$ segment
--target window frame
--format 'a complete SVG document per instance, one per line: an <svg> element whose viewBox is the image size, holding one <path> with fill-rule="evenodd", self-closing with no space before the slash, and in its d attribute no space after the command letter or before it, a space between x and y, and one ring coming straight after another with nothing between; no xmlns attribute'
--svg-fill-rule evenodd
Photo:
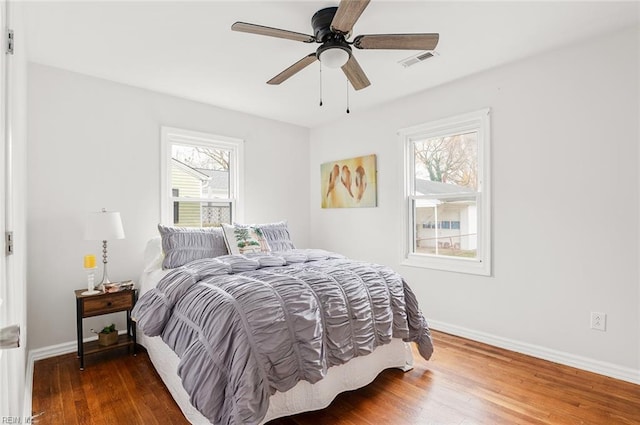
<svg viewBox="0 0 640 425"><path fill-rule="evenodd" d="M177 201L220 204L229 205L231 209L231 222L242 222L244 218L243 202L244 184L243 178L244 172L244 140L230 137L170 127L161 126L160 169L161 190L160 203L161 221L164 225L173 226L173 204ZM173 196L171 184L171 148L172 144L230 150L229 185L230 197L217 199L205 198L183 198Z"/></svg>
<svg viewBox="0 0 640 425"><path fill-rule="evenodd" d="M401 142L404 167L402 213L403 233L402 244L402 265L448 271L490 276L492 271L491 189L490 134L490 107L480 110L433 121L399 130ZM415 161L413 145L415 141L458 134L477 130L478 140L477 152L478 174L478 188L475 194L478 217L478 245L476 259L420 253L415 253L415 233L416 225L414 213L414 202L419 199L453 199L469 195L451 195L425 196L415 195Z"/></svg>

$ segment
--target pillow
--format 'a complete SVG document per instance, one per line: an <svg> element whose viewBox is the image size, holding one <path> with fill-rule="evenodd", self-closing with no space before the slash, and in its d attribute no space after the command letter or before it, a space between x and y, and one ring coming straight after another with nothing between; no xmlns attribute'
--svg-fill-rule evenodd
<svg viewBox="0 0 640 425"><path fill-rule="evenodd" d="M222 229L218 227L198 228L172 227L166 226L159 224L158 229L160 233L162 241L162 247L165 255L162 265L164 269L173 268L181 266L192 261L204 258L212 258L228 254L225 243Z"/></svg>
<svg viewBox="0 0 640 425"><path fill-rule="evenodd" d="M280 222L265 224L260 224L254 225L261 230L272 251L289 251L295 249L295 246L291 240L287 222L285 220Z"/></svg>
<svg viewBox="0 0 640 425"><path fill-rule="evenodd" d="M245 225L233 224L235 225L222 224L222 227L227 248L230 254L241 254L263 252L270 252L271 249L260 228L252 225Z"/></svg>
<svg viewBox="0 0 640 425"><path fill-rule="evenodd" d="M157 270L162 269L162 262L163 258L161 237L155 237L150 240L147 243L144 254L144 272L147 273Z"/></svg>

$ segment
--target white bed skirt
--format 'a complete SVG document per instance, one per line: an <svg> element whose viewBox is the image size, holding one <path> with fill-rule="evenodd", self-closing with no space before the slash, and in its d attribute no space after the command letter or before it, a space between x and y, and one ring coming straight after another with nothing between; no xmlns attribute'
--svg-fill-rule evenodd
<svg viewBox="0 0 640 425"><path fill-rule="evenodd" d="M317 410L327 407L339 393L363 387L373 381L380 372L388 368L397 368L407 371L413 368L413 356L410 346L399 339L393 339L391 343L377 348L374 352L368 355L355 358L343 365L333 367L329 369L325 378L314 384L301 380L295 387L284 393L278 392L271 396L269 409L261 424L273 419L313 410ZM151 361L178 405L189 422L195 425L210 425L209 420L193 407L177 373L179 358L159 337L148 337L140 334L138 340L147 350Z"/></svg>

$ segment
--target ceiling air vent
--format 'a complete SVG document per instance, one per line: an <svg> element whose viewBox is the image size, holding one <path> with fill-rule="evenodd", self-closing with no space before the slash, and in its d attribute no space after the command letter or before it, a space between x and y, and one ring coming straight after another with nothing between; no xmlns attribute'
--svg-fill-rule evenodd
<svg viewBox="0 0 640 425"><path fill-rule="evenodd" d="M433 51L425 51L409 57L404 59L399 62L402 66L406 68L426 60L437 55L437 53Z"/></svg>

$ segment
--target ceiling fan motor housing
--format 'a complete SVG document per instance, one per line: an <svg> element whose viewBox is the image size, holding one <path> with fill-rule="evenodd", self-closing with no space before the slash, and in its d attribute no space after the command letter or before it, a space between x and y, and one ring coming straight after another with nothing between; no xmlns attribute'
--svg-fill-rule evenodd
<svg viewBox="0 0 640 425"><path fill-rule="evenodd" d="M336 7L328 7L318 11L312 16L311 23L314 30L314 34L315 38L318 42L324 43L326 39L334 34L331 30L331 23L335 15L338 8Z"/></svg>
<svg viewBox="0 0 640 425"><path fill-rule="evenodd" d="M346 41L344 35L331 31L331 24L338 8L336 7L329 7L320 10L313 15L312 20L312 24L316 40L323 44L316 50L316 56L320 61L323 52L333 49L340 49L347 53L346 59L350 58L352 53L351 48Z"/></svg>

